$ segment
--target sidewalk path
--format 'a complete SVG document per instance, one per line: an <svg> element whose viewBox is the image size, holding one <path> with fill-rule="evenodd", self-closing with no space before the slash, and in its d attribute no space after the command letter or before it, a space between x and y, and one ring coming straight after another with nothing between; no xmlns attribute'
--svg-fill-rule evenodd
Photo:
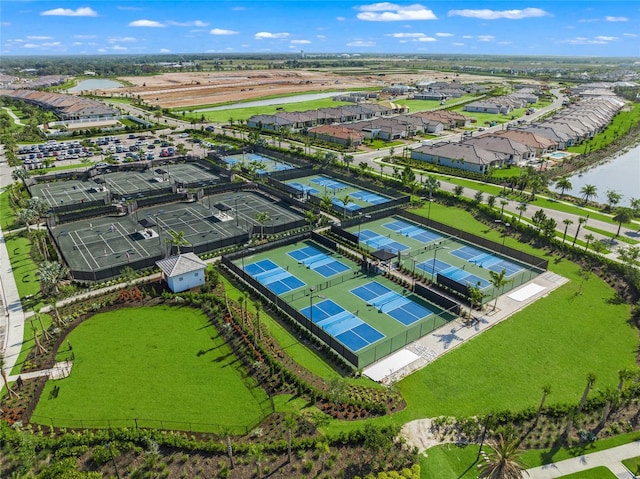
<svg viewBox="0 0 640 479"><path fill-rule="evenodd" d="M582 471L600 466L608 467L619 479L634 479L634 476L622 465L621 461L633 457L640 456L640 440L635 442L619 446L609 449L580 456L527 470L530 479L553 479L577 472Z"/></svg>

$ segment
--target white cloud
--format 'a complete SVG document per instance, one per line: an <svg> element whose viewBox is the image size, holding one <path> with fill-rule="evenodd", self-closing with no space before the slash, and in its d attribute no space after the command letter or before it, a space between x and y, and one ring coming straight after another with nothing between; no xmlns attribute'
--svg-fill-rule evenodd
<svg viewBox="0 0 640 479"><path fill-rule="evenodd" d="M317 35L315 36L319 39L324 40L328 37L326 35L318 34L320 35Z"/></svg>
<svg viewBox="0 0 640 479"><path fill-rule="evenodd" d="M539 17L548 16L549 14L544 10L536 8L526 8L521 10L520 9L506 10L500 11L496 10L484 9L472 10L474 9L451 10L448 12L448 16L461 16L486 20L507 19L515 20L519 19Z"/></svg>
<svg viewBox="0 0 640 479"><path fill-rule="evenodd" d="M358 40L347 43L346 46L353 47L373 47L377 44L373 41L367 41Z"/></svg>
<svg viewBox="0 0 640 479"><path fill-rule="evenodd" d="M453 42L452 45L455 46L465 46L465 44L461 42Z"/></svg>
<svg viewBox="0 0 640 479"><path fill-rule="evenodd" d="M158 28L166 26L159 22L151 20L141 19L142 20L137 20L129 23L128 26L133 27L145 27Z"/></svg>
<svg viewBox="0 0 640 479"><path fill-rule="evenodd" d="M391 21L433 20L437 19L433 11L420 4L406 5L399 5L388 2L382 2L358 7L355 8L361 12L357 14L357 18L364 21L378 21L382 22Z"/></svg>
<svg viewBox="0 0 640 479"><path fill-rule="evenodd" d="M451 37L455 35L451 33L442 32L439 32L435 34L435 35L439 37Z"/></svg>
<svg viewBox="0 0 640 479"><path fill-rule="evenodd" d="M584 37L575 37L577 38L567 40L561 43L567 43L573 45L601 45L606 44L609 42L608 41L596 39L591 39Z"/></svg>
<svg viewBox="0 0 640 479"><path fill-rule="evenodd" d="M221 35L219 36L228 35L235 35L239 33L239 32L231 30L223 29L219 28L215 28L209 31L209 33L213 35Z"/></svg>
<svg viewBox="0 0 640 479"><path fill-rule="evenodd" d="M132 37L111 37L106 41L111 44L116 43L136 42L137 40L136 38Z"/></svg>
<svg viewBox="0 0 640 479"><path fill-rule="evenodd" d="M437 40L436 38L430 37L425 37L427 36L416 39L419 42L436 42Z"/></svg>
<svg viewBox="0 0 640 479"><path fill-rule="evenodd" d="M633 33L623 33L623 36L628 37L634 38L638 36L637 34Z"/></svg>
<svg viewBox="0 0 640 479"><path fill-rule="evenodd" d="M398 33L394 33L385 35L388 36L396 38L416 38L425 37L425 33L411 33L402 32Z"/></svg>
<svg viewBox="0 0 640 479"><path fill-rule="evenodd" d="M58 41L59 42L48 42L42 43L42 46L46 48L57 47L62 46L62 43Z"/></svg>
<svg viewBox="0 0 640 479"><path fill-rule="evenodd" d="M209 23L201 21L202 20L194 20L196 21L187 22L183 22L167 21L166 23L169 25L183 27L206 27L210 24Z"/></svg>
<svg viewBox="0 0 640 479"><path fill-rule="evenodd" d="M471 39L474 37L470 35L463 35L463 37L461 38L466 39Z"/></svg>
<svg viewBox="0 0 640 479"><path fill-rule="evenodd" d="M346 21L346 18L341 16L339 16L335 18L337 19L335 20L340 21Z"/></svg>
<svg viewBox="0 0 640 479"><path fill-rule="evenodd" d="M277 33L267 32L259 32L255 34L254 38L258 40L267 39L284 39L289 38L290 34L286 32Z"/></svg>
<svg viewBox="0 0 640 479"><path fill-rule="evenodd" d="M160 49L160 53L171 53L171 50L170 49L162 48Z"/></svg>
<svg viewBox="0 0 640 479"><path fill-rule="evenodd" d="M119 46L120 45L116 45L111 48L115 51L126 51L128 50L127 47Z"/></svg>
<svg viewBox="0 0 640 479"><path fill-rule="evenodd" d="M485 42L490 42L495 40L495 37L491 35L481 35L477 36L478 41Z"/></svg>
<svg viewBox="0 0 640 479"><path fill-rule="evenodd" d="M25 44L21 46L24 48L30 48L28 49L40 48L40 44L26 43Z"/></svg>
<svg viewBox="0 0 640 479"><path fill-rule="evenodd" d="M298 45L311 44L312 42L308 40L291 40L291 44L296 45Z"/></svg>
<svg viewBox="0 0 640 479"><path fill-rule="evenodd" d="M34 35L32 36L27 36L26 38L30 40L49 40L53 38L49 36L40 36Z"/></svg>
<svg viewBox="0 0 640 479"><path fill-rule="evenodd" d="M79 39L93 39L97 37L97 35L87 35L77 34L79 35L75 35L72 37Z"/></svg>
<svg viewBox="0 0 640 479"><path fill-rule="evenodd" d="M73 42L72 45L72 46L76 47L74 46L80 46L84 44L83 42Z"/></svg>
<svg viewBox="0 0 640 479"><path fill-rule="evenodd" d="M627 22L629 19L626 17L622 17L606 16L605 19L608 22Z"/></svg>
<svg viewBox="0 0 640 479"><path fill-rule="evenodd" d="M99 15L94 10L89 7L81 7L75 10L64 8L58 8L46 11L40 13L40 15L45 16L58 16L81 17L96 17Z"/></svg>
<svg viewBox="0 0 640 479"><path fill-rule="evenodd" d="M595 39L598 40L609 42L610 41L614 41L618 39L617 37L607 36L596 36Z"/></svg>

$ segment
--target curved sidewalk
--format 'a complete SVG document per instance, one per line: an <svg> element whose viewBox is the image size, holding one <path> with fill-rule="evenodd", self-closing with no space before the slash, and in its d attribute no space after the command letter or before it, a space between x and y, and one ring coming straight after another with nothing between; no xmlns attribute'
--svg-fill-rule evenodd
<svg viewBox="0 0 640 479"><path fill-rule="evenodd" d="M640 456L640 441L636 441L631 443L561 461L554 463L545 465L527 470L530 479L550 479L559 478L566 475L602 466L609 468L615 475L619 479L633 479L636 477L628 471L620 461L630 458Z"/></svg>

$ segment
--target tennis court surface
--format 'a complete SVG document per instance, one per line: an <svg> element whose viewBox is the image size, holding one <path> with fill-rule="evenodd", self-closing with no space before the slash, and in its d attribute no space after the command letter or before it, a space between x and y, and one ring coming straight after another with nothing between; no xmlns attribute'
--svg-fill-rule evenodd
<svg viewBox="0 0 640 479"><path fill-rule="evenodd" d="M373 281L358 287L351 290L351 293L358 297L366 302L368 306L373 306L380 312L385 313L406 326L418 321L426 318L434 313L429 309L415 302L401 294L388 288L376 281Z"/></svg>
<svg viewBox="0 0 640 479"><path fill-rule="evenodd" d="M307 246L287 253L299 263L304 265L308 268L312 269L325 277L330 277L344 272L350 270L350 267L332 258L327 254L311 246Z"/></svg>
<svg viewBox="0 0 640 479"><path fill-rule="evenodd" d="M402 235L424 243L428 243L444 238L439 234L425 229L408 222L400 220L396 220L382 225L386 228Z"/></svg>
<svg viewBox="0 0 640 479"><path fill-rule="evenodd" d="M369 229L365 229L356 234L361 242L375 249L381 249L396 253L407 250L409 247L390 238L379 234Z"/></svg>
<svg viewBox="0 0 640 479"><path fill-rule="evenodd" d="M440 274L459 283L466 284L470 286L478 286L483 289L490 285L489 281L473 274L465 270L466 269L450 265L443 261L436 259L431 259L424 262L416 264L416 268L420 269L429 274Z"/></svg>
<svg viewBox="0 0 640 479"><path fill-rule="evenodd" d="M382 333L363 321L354 314L347 311L339 305L329 299L325 300L306 308L302 309L300 312L334 337L352 351L355 352L385 337Z"/></svg>
<svg viewBox="0 0 640 479"><path fill-rule="evenodd" d="M278 295L303 287L305 283L284 269L267 259L245 265L245 271L261 283Z"/></svg>
<svg viewBox="0 0 640 479"><path fill-rule="evenodd" d="M506 276L511 276L520 272L525 269L516 264L503 259L495 255L470 246L464 246L451 252L451 254L469 262L498 273L504 269L506 272Z"/></svg>

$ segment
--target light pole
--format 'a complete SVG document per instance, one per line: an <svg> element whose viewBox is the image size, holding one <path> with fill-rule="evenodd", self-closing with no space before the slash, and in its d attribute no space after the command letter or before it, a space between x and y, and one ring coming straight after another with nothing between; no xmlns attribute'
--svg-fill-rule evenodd
<svg viewBox="0 0 640 479"><path fill-rule="evenodd" d="M235 207L236 224L237 228L239 225L238 208L237 204L238 198L239 197L235 197L234 199Z"/></svg>
<svg viewBox="0 0 640 479"><path fill-rule="evenodd" d="M309 287L310 293L309 295L310 299L310 303L309 318L312 323L313 323L313 303L314 293L316 288L313 286ZM324 296L319 294L315 297L324 299L326 297Z"/></svg>
<svg viewBox="0 0 640 479"><path fill-rule="evenodd" d="M476 463L479 460L482 449L484 442L489 422L493 416L493 414L488 414L485 420L485 421L481 438L481 442L480 445L476 459Z"/></svg>
<svg viewBox="0 0 640 479"><path fill-rule="evenodd" d="M241 257L242 265L242 270L243 280L247 281L246 280L245 263L244 261L245 255L244 253ZM251 253L255 250L252 248L248 248L249 244L247 243L242 246L247 249L247 252Z"/></svg>
<svg viewBox="0 0 640 479"><path fill-rule="evenodd" d="M432 265L431 277L432 281L434 281L435 273L435 263L436 259L437 251L441 249L449 249L449 248L440 244L438 244L434 249L434 255Z"/></svg>

